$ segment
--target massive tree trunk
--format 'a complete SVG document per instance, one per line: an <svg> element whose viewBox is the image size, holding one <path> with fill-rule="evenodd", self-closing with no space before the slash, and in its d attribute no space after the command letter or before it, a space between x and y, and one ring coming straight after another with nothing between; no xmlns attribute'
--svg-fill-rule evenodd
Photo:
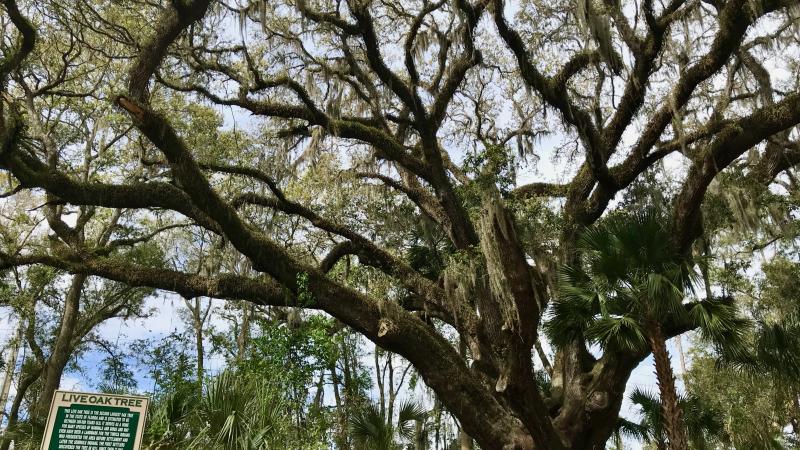
<svg viewBox="0 0 800 450"><path fill-rule="evenodd" d="M660 324L652 320L648 325L648 339L653 353L662 406L662 412L664 420L664 427L668 440L668 450L688 450L688 439L686 429L678 399L674 376L668 351L666 347L666 340Z"/></svg>

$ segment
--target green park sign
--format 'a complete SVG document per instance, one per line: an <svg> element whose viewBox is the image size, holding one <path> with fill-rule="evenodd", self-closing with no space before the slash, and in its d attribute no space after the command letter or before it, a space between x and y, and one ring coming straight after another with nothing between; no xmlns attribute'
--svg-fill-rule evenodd
<svg viewBox="0 0 800 450"><path fill-rule="evenodd" d="M51 406L41 450L137 450L140 448L149 399L145 397L136 396L56 391Z"/></svg>

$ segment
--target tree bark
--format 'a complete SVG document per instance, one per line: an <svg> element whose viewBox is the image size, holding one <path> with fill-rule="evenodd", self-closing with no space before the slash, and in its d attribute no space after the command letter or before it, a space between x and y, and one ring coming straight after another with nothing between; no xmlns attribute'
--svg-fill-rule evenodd
<svg viewBox="0 0 800 450"><path fill-rule="evenodd" d="M388 391L387 420L390 425L393 421L394 411L394 407L396 399L396 393L394 383L394 378L393 355L390 351L386 354L387 360L388 382Z"/></svg>
<svg viewBox="0 0 800 450"><path fill-rule="evenodd" d="M79 316L82 291L88 275L76 273L73 277L65 299L64 310L58 333L55 339L51 353L44 366L42 375L43 381L42 389L31 411L31 420L39 422L45 422L48 413L53 395L60 385L62 375L72 354L75 329Z"/></svg>
<svg viewBox="0 0 800 450"><path fill-rule="evenodd" d="M669 354L666 347L666 341L661 326L658 322L651 321L649 325L649 340L655 363L656 374L660 391L665 430L668 440L668 450L688 450L688 439L675 385L675 379L672 369Z"/></svg>
<svg viewBox="0 0 800 450"><path fill-rule="evenodd" d="M241 328L239 334L236 339L237 348L236 359L237 362L241 362L245 357L250 338L251 319L255 312L255 305L251 303L245 303L242 310L243 314Z"/></svg>
<svg viewBox="0 0 800 450"><path fill-rule="evenodd" d="M203 227L219 234L253 263L254 269L281 284L288 294L273 302L294 305L286 298L300 293L299 275L306 275L312 304L302 306L324 310L381 346L410 360L445 405L484 449L555 448L562 436L571 449L600 448L611 433L629 374L642 358L614 355L592 358L581 343L564 351L555 361L554 395L547 407L533 383L531 353L546 298L531 286L534 275L505 215L492 208L482 231L496 229L479 239L442 166L442 154L436 140L438 126L467 69L453 70L429 112L413 89L384 64L368 8L352 8L358 25L326 14L324 20L363 41L370 70L411 110L425 159L417 159L406 151L405 142L365 120L351 120L328 116L302 89L297 89L303 105L262 102L248 97L246 86L239 98L217 102L237 104L258 115L297 120L334 131L336 136L372 144L380 158L393 162L431 185L455 248L480 247L492 277L489 295L473 295L483 323L473 328L470 316L461 317L461 329L472 344L482 339L480 327L489 328L489 350L480 363L497 373L465 366L448 341L427 323L392 302L382 303L349 287L332 282L325 272L288 255L284 248L256 231L213 189L188 149L166 121L149 109L148 86L171 44L205 15L211 1L171 2L130 67L128 97L119 97L118 104L128 111L135 126L164 154L170 164L175 184L156 182L119 185L76 182L55 169L49 170L27 151L0 151L2 165L11 169L24 187L40 187L67 203L128 208L165 208L179 212ZM570 99L565 85L583 65L563 69L568 75L552 78L537 72L522 39L503 18L504 2L495 0L492 10L499 33L517 58L524 81L561 112L566 125L575 126L587 151L587 162L567 191L566 228L577 229L597 219L615 194L651 164L643 161L673 118L675 106L662 105L629 159L613 175L605 164L645 100L645 88L660 51L672 14L650 20L648 32L634 51L642 50L617 112L605 128ZM800 121L800 97L793 94L781 101L784 109L771 107L735 122L710 146L709 156L694 164L676 204L677 242L681 247L691 244L704 191L718 172L766 137ZM57 264L136 284L188 293L205 290L210 297L243 299L268 304L262 291L253 296L264 284L253 280L233 288L224 284L235 277L205 278L217 284L193 283L199 279L147 267L130 274L125 267L83 254ZM687 70L674 90L678 109L688 102L696 87L720 69L741 42L753 20L779 5L768 0L757 14L743 14L744 0L720 6L720 29L709 54ZM280 207L354 243L361 253L358 258L385 271L433 306L443 299L437 288L356 233L333 225L302 205L291 203L274 189ZM664 334L651 339L662 393L671 387L675 414L681 419ZM487 2L460 2L473 30ZM465 33L465 47L472 47L472 33ZM6 6L14 18L19 12ZM468 301L462 307L474 313Z"/></svg>
<svg viewBox="0 0 800 450"><path fill-rule="evenodd" d="M201 297L197 296L191 301L186 298L185 303L191 314L191 324L194 332L196 353L196 372L198 391L202 392L204 381L205 372L204 367L204 327L211 310L212 305L209 301L208 305L204 310L202 306Z"/></svg>
<svg viewBox="0 0 800 450"><path fill-rule="evenodd" d="M197 361L196 373L198 386L198 390L202 391L204 379L204 359L203 324L195 320L194 326L195 326L196 355Z"/></svg>
<svg viewBox="0 0 800 450"><path fill-rule="evenodd" d="M545 371L552 377L553 373L553 369L550 361L548 357L541 344L541 340L537 338L534 345L537 353L539 357Z"/></svg>
<svg viewBox="0 0 800 450"><path fill-rule="evenodd" d="M11 343L11 349L6 362L5 374L2 386L0 389L0 408L2 408L2 416L6 417L6 406L9 394L16 368L16 364L19 352L20 345L23 337L24 327L23 322L20 318L20 322L16 336Z"/></svg>
<svg viewBox="0 0 800 450"><path fill-rule="evenodd" d="M460 450L473 450L474 447L472 439L463 429L459 429L459 446Z"/></svg>
<svg viewBox="0 0 800 450"><path fill-rule="evenodd" d="M415 421L415 429L414 450L427 450L427 445L424 425L423 421L419 419Z"/></svg>
<svg viewBox="0 0 800 450"><path fill-rule="evenodd" d="M473 450L474 447L472 438L467 434L463 427L459 427L459 440L460 450ZM459 344L459 352L466 362L468 355L467 350L467 344L465 339L460 339ZM537 338L536 345L540 344Z"/></svg>
<svg viewBox="0 0 800 450"><path fill-rule="evenodd" d="M379 354L379 347L375 344L374 351L374 360L376 377L376 381L378 389L379 397L379 406L381 415L385 417L386 415L386 402L384 384L384 372L381 368Z"/></svg>
<svg viewBox="0 0 800 450"><path fill-rule="evenodd" d="M337 423L336 441L337 447L342 450L350 450L347 428L347 409L342 395L340 389L340 380L337 371L335 362L332 362L329 367L329 371L331 376L332 388L335 401L335 408Z"/></svg>
<svg viewBox="0 0 800 450"><path fill-rule="evenodd" d="M22 374L17 389L9 414L6 430L13 428L18 423L19 415L23 400L28 390L35 381L38 380L41 374L41 369L38 367L34 367L30 372ZM12 440L10 439L3 438L0 444L0 450L9 450Z"/></svg>

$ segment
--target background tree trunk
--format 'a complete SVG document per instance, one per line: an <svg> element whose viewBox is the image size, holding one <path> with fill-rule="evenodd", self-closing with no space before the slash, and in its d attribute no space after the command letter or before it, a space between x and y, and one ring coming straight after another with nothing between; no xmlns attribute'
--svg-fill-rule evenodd
<svg viewBox="0 0 800 450"><path fill-rule="evenodd" d="M18 422L19 418L19 414L24 397L30 387L41 376L41 369L37 367L27 373L22 373L12 405L9 412L7 430L13 428ZM12 441L9 439L3 439L0 445L0 450L9 450Z"/></svg>
<svg viewBox="0 0 800 450"><path fill-rule="evenodd" d="M212 304L211 300L204 310L201 300L199 296L193 299L184 301L191 314L191 324L195 336L196 360L196 371L198 391L202 392L204 381L205 372L204 367L204 328L211 311Z"/></svg>
<svg viewBox="0 0 800 450"><path fill-rule="evenodd" d="M73 278L65 300L64 311L58 333L53 344L52 351L45 364L42 372L43 384L42 389L31 412L31 420L41 422L45 421L48 413L53 395L59 387L63 373L73 351L73 340L77 321L79 316L81 295L87 276L83 274L75 274Z"/></svg>
<svg viewBox="0 0 800 450"><path fill-rule="evenodd" d="M9 354L6 362L5 373L2 388L0 388L0 406L2 409L2 416L6 417L6 405L15 372L20 345L23 337L24 327L23 322L20 318L20 321L16 335L12 340Z"/></svg>
<svg viewBox="0 0 800 450"><path fill-rule="evenodd" d="M245 303L242 309L243 313L241 327L239 334L236 339L237 348L236 361L240 362L245 358L247 347L249 345L251 328L251 320L255 312L255 305L251 303Z"/></svg>

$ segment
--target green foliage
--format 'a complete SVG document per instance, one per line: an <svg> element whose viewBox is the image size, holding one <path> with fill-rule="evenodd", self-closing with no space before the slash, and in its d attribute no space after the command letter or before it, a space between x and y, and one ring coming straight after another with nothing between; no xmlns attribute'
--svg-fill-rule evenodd
<svg viewBox="0 0 800 450"><path fill-rule="evenodd" d="M682 396L679 400L679 406L683 412L683 417L692 449L701 450L716 448L716 444L722 444L728 441L721 415L715 410L706 406L697 396ZM616 435L622 435L634 439L663 446L667 440L662 413L662 404L658 395L638 388L631 393L630 401L637 407L641 418L638 424L621 418L617 425Z"/></svg>
<svg viewBox="0 0 800 450"><path fill-rule="evenodd" d="M591 340L599 343L605 348L613 348L633 352L640 351L647 346L647 341L640 324L633 318L626 316L613 317L607 316L598 318L587 330L586 337Z"/></svg>
<svg viewBox="0 0 800 450"><path fill-rule="evenodd" d="M288 414L297 425L306 421L306 428L302 435L310 439L310 443L323 438L322 434L328 426L329 414L323 410L315 409L309 395L320 376L334 364L339 354L341 338L332 333L335 325L332 319L318 315L310 315L302 320L290 320L282 324L263 320L259 324L259 332L250 343L246 359L239 363L242 373L250 377L268 379L274 386L282 391ZM296 314L297 310L289 313Z"/></svg>
<svg viewBox="0 0 800 450"><path fill-rule="evenodd" d="M516 167L513 152L504 146L486 144L483 149L466 153L462 167L463 172L471 176L470 182L458 187L458 193L467 209L475 213L479 210L483 196L489 193L498 191L505 196L516 186Z"/></svg>
<svg viewBox="0 0 800 450"><path fill-rule="evenodd" d="M537 386L544 396L548 396L551 394L552 386L552 380L549 374L544 370L536 370L534 374Z"/></svg>
<svg viewBox="0 0 800 450"><path fill-rule="evenodd" d="M298 441L296 437L305 431L294 427L286 414L286 404L279 387L263 377L230 371L226 371L208 381L201 395L184 391L174 391L161 396L153 405L145 439L145 448L165 450L192 449L225 450L264 450L277 448L298 449L321 448L321 442L314 442L314 436L304 441Z"/></svg>
<svg viewBox="0 0 800 450"><path fill-rule="evenodd" d="M151 402L147 426L145 430L144 439L146 448L173 449L185 444L186 439L192 434L192 425L191 420L193 412L196 411L198 400L198 393L193 390L182 389L161 394Z"/></svg>
<svg viewBox="0 0 800 450"><path fill-rule="evenodd" d="M682 303L685 296L691 289L695 276L692 261L676 253L671 244L666 218L652 211L641 213L612 215L583 233L577 243L577 265L563 267L560 272L558 297L553 303L546 330L554 344L561 346L576 338L583 336L604 346L631 351L646 349L644 324L649 321L685 320L686 312Z"/></svg>
<svg viewBox="0 0 800 450"><path fill-rule="evenodd" d="M784 429L800 412L798 401L800 397L800 323L798 317L800 306L796 300L798 277L797 263L789 259L779 257L765 263L762 268L762 275L756 277L746 276L751 266L747 263L731 263L723 270L716 272L727 284L752 317L752 326L739 335L738 345L709 347L698 341L692 360L692 366L687 375L687 389L722 412L726 428L736 448L781 448L785 445L798 445L796 431L784 434ZM705 309L715 305L709 304L696 311L705 314ZM715 312L710 314L726 321L725 316Z"/></svg>
<svg viewBox="0 0 800 450"><path fill-rule="evenodd" d="M551 204L546 199L536 198L514 199L506 202L507 207L511 210L514 216L517 236L526 253L533 256L538 260L545 261L549 255L558 254L558 242L562 234L563 218L559 212L553 209Z"/></svg>
<svg viewBox="0 0 800 450"><path fill-rule="evenodd" d="M109 355L102 360L101 364L102 368L101 373L102 380L98 387L99 392L124 394L125 393L134 393L136 389L137 385L133 372L122 358L116 355Z"/></svg>
<svg viewBox="0 0 800 450"><path fill-rule="evenodd" d="M157 341L145 340L134 343L134 351L140 355L140 361L146 368L149 377L153 379L155 383L154 392L159 393L192 392L197 390L197 381L195 377L195 361L187 340L181 334L173 333Z"/></svg>
<svg viewBox="0 0 800 450"><path fill-rule="evenodd" d="M686 374L687 388L690 393L700 399L702 403L719 412L726 432L729 436L733 447L739 449L755 449L782 448L790 443L792 436L784 434L784 428L797 413L795 404L799 391L794 387L762 373L743 372L730 367L720 367L716 356L707 349L697 348L693 352L691 369Z"/></svg>
<svg viewBox="0 0 800 450"><path fill-rule="evenodd" d="M420 245L411 245L406 251L406 259L411 267L422 274L429 279L436 280L445 268L446 264L446 254L443 254L443 250L432 246ZM452 252L452 249L445 249L444 252Z"/></svg>
<svg viewBox="0 0 800 450"><path fill-rule="evenodd" d="M232 372L226 371L216 377L209 383L199 401L195 413L200 424L204 425L190 443L188 449L231 450L255 450L274 448L275 444L282 441L283 411L282 401L274 386L270 385L266 380L254 377L240 376Z"/></svg>
<svg viewBox="0 0 800 450"><path fill-rule="evenodd" d="M25 420L19 422L13 426L7 428L3 433L3 437L14 441L14 450L40 450L44 432L43 424Z"/></svg>
<svg viewBox="0 0 800 450"><path fill-rule="evenodd" d="M309 276L307 272L301 272L297 274L297 303L299 307L306 307L314 304L314 300L313 295L311 292L309 284Z"/></svg>
<svg viewBox="0 0 800 450"><path fill-rule="evenodd" d="M375 404L370 403L350 419L349 427L357 446L358 450L398 450L402 448L397 441L398 438L410 440L414 437L415 429L414 422L419 421L424 421L428 413L420 405L412 401L404 401L399 407L396 423L392 417L388 417L386 411Z"/></svg>
<svg viewBox="0 0 800 450"><path fill-rule="evenodd" d="M800 305L796 299L800 299L800 262L783 257L777 257L768 261L762 266L763 278L759 284L759 294L758 302L753 305L755 315L766 320L777 319L800 312Z"/></svg>

